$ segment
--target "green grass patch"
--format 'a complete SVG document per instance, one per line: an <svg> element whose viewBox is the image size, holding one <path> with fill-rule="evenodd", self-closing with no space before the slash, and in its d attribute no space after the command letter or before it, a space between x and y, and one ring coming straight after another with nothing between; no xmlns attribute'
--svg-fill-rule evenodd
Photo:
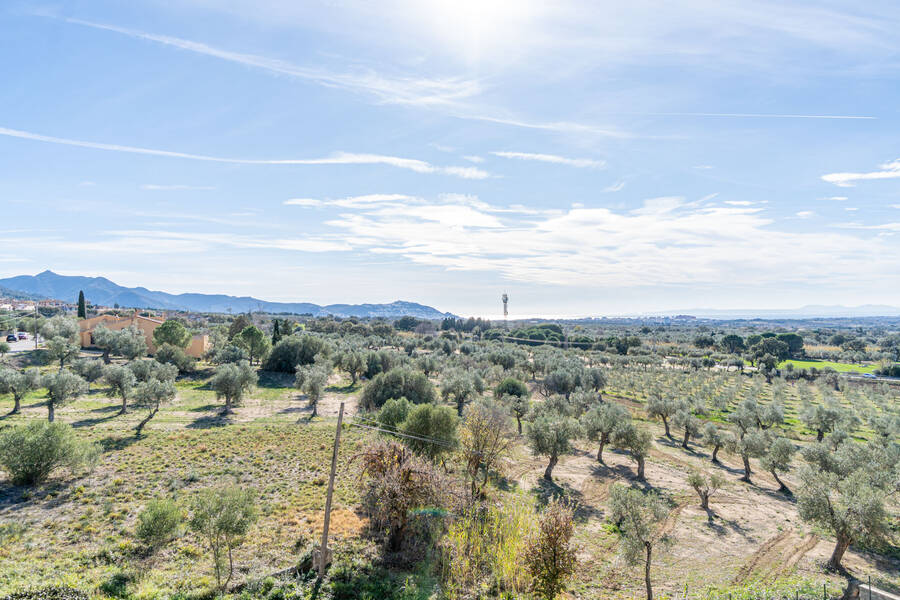
<svg viewBox="0 0 900 600"><path fill-rule="evenodd" d="M868 364L854 364L829 361L807 360L799 360L789 359L779 364L778 368L782 369L788 364L793 364L795 369L808 369L815 368L819 370L830 368L840 372L873 373L878 367L878 365Z"/></svg>

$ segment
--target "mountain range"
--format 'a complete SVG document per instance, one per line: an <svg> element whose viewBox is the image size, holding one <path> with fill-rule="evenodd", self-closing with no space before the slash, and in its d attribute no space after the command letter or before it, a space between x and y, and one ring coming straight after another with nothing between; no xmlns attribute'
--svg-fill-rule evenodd
<svg viewBox="0 0 900 600"><path fill-rule="evenodd" d="M785 309L719 309L699 308L675 311L666 311L660 314L671 316L682 314L711 319L793 319L834 318L893 317L900 316L900 308L894 306L869 304L857 306L829 305L807 305L799 308Z"/></svg>
<svg viewBox="0 0 900 600"><path fill-rule="evenodd" d="M76 302L79 291L83 291L87 301L98 305L173 310L213 313L231 312L236 313L253 311L275 313L311 314L315 316L331 315L345 317L393 317L410 316L426 319L439 319L454 315L442 312L430 306L400 300L385 304L335 304L324 306L306 302L271 302L247 296L240 297L218 294L206 294L194 293L172 294L140 287L129 288L117 284L103 277L65 276L47 270L34 276L24 275L0 279L0 288L23 294L71 302Z"/></svg>

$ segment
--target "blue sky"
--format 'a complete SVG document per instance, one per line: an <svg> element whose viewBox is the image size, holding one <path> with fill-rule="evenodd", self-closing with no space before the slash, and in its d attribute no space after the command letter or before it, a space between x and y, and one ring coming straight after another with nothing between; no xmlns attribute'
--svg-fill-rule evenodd
<svg viewBox="0 0 900 600"><path fill-rule="evenodd" d="M0 193L4 228L0 276L52 270L66 274L103 275L119 283L169 291L222 293L321 303L414 300L461 314L497 316L500 292L508 291L512 315L603 315L685 308L786 308L812 304L900 304L900 113L900 6L892 2L539 2L535 0L308 1L238 0L11 2L0 6Z"/></svg>

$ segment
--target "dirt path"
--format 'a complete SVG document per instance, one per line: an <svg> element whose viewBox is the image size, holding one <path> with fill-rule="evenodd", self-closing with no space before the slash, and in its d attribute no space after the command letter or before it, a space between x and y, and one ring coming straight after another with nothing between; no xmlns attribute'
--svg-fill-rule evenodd
<svg viewBox="0 0 900 600"><path fill-rule="evenodd" d="M773 579L779 576L787 574L796 567L800 560L811 550L815 547L819 540L815 534L808 534L802 538L795 533L788 531L783 531L768 540L753 553L748 561L742 565L734 579L734 583L742 583L757 578Z"/></svg>

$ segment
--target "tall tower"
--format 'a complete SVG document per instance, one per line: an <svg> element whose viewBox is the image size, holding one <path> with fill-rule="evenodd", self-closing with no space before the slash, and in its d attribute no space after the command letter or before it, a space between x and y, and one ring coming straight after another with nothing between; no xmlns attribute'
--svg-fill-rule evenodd
<svg viewBox="0 0 900 600"><path fill-rule="evenodd" d="M508 329L508 324L507 320L508 314L508 296L506 292L504 292L501 297L503 305L503 309L504 323L505 328Z"/></svg>

